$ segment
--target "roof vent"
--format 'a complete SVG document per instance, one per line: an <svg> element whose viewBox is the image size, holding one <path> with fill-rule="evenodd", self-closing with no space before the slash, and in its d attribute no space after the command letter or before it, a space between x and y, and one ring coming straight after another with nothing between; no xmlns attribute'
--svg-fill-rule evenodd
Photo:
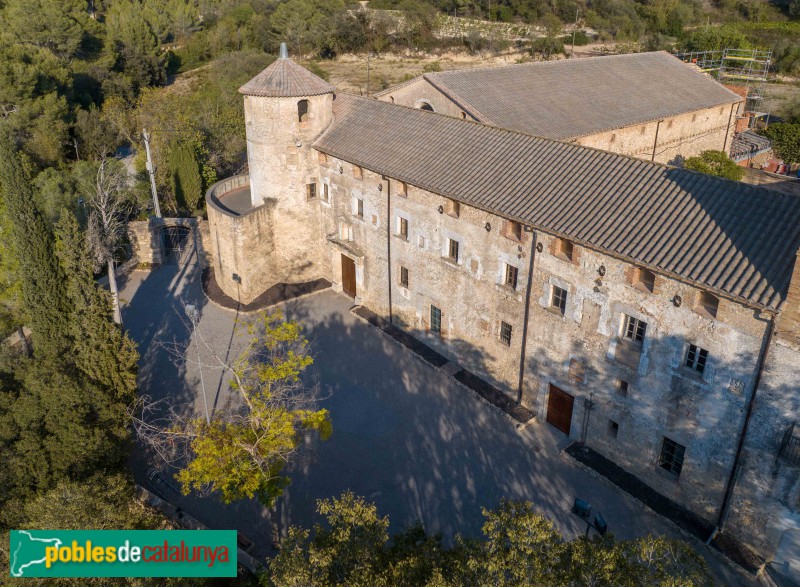
<svg viewBox="0 0 800 587"><path fill-rule="evenodd" d="M279 58L284 59L288 59L288 51L287 46L285 42L282 42L280 46Z"/></svg>

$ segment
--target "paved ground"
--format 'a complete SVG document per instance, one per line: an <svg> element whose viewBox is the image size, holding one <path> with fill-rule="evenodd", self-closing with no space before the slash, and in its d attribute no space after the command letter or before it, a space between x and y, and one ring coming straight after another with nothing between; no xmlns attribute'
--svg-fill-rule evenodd
<svg viewBox="0 0 800 587"><path fill-rule="evenodd" d="M292 472L293 482L271 516L254 501L224 506L213 497L181 496L163 484L154 486L147 478L148 468L159 464L139 451L132 463L137 479L210 527L235 528L256 543L256 555L269 554L273 523L283 530L290 524L311 525L316 499L335 496L348 489L375 502L381 514L390 515L394 530L421 521L427 529L450 538L456 533L478 535L482 522L481 507L494 507L502 497L532 500L569 538L583 533L586 527L568 511L575 496L583 498L604 514L611 531L622 540L647 533L678 535L670 524L558 454L567 439L547 424L535 422L520 433L506 416L349 312L351 301L329 290L285 305L286 314L304 323L316 358L310 376L318 379L331 393L323 405L330 410L334 429L331 440L318 444ZM204 409L196 365L177 364L161 344L190 341L181 316L183 302L197 303L201 309L200 329L204 337L212 338L223 353L235 339L233 332L235 313L202 301L199 270L193 265L180 268L174 265L147 272L134 271L123 281L124 321L141 348L141 392ZM223 409L230 398L218 372L203 371L209 406ZM698 545L722 584L743 585L752 581ZM193 345L186 356L195 361Z"/></svg>

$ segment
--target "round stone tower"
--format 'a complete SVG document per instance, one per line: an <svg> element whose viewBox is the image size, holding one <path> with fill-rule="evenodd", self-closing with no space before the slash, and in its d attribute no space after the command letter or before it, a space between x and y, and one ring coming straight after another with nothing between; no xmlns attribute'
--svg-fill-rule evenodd
<svg viewBox="0 0 800 587"><path fill-rule="evenodd" d="M332 118L333 86L289 59L286 45L282 42L279 59L239 89L244 96L244 106L252 206L260 206L267 199L286 200L291 194L305 198L309 176L317 167L315 152L310 147L311 142L325 130Z"/></svg>
<svg viewBox="0 0 800 587"><path fill-rule="evenodd" d="M334 87L289 59L285 44L281 44L280 58L239 89L244 99L249 174L226 179L211 187L206 196L215 278L223 293L247 305L269 289L312 281L324 276L320 241L323 237L318 199L314 198L319 180L319 159L311 144L331 123Z"/></svg>

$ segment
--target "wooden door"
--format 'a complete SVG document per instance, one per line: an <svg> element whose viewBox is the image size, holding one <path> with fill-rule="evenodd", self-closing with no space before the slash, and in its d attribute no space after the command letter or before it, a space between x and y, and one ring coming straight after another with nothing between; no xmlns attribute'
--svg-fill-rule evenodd
<svg viewBox="0 0 800 587"><path fill-rule="evenodd" d="M355 264L354 260L341 253L342 283L343 292L351 297L356 297L356 279Z"/></svg>
<svg viewBox="0 0 800 587"><path fill-rule="evenodd" d="M569 436L573 410L574 397L551 384L549 388L549 395L546 418L547 422Z"/></svg>

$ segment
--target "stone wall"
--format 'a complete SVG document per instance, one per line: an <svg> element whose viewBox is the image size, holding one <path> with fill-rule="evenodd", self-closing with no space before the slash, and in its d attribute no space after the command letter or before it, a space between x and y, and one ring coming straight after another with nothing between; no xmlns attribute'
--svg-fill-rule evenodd
<svg viewBox="0 0 800 587"><path fill-rule="evenodd" d="M467 118L472 121L476 119L463 111L461 107L423 78L419 78L415 81L399 87L388 93L381 94L378 99L382 101L404 106L418 108L425 103L429 104L435 112L456 118Z"/></svg>
<svg viewBox="0 0 800 587"><path fill-rule="evenodd" d="M209 223L199 218L158 218L152 217L145 221L133 221L128 223L128 236L131 247L132 258L141 264L146 264L156 266L164 263L166 259L161 233L165 227L185 226L190 229L197 238L198 254L202 264L208 265L212 256L209 237Z"/></svg>

